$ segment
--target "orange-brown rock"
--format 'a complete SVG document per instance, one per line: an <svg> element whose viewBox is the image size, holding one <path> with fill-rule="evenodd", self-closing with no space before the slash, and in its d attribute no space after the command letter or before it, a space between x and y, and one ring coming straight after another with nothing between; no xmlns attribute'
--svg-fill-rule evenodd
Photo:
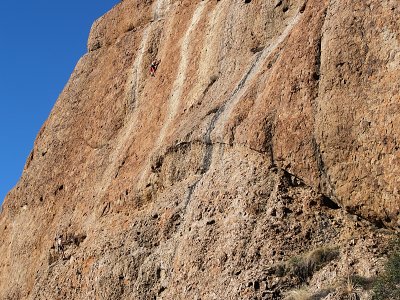
<svg viewBox="0 0 400 300"><path fill-rule="evenodd" d="M400 43L399 0L307 0L253 1L124 0L93 24L88 43L88 53L81 58L38 136L19 183L6 197L0 218L0 299L281 299L293 288L306 283L310 291L328 299L339 299L341 284L351 274L372 278L379 270L388 234L399 228ZM153 78L149 73L150 62L157 58L162 60ZM58 248L55 238L61 235L63 252ZM358 291L364 300L371 296L368 291ZM294 261L307 261L301 269Z"/></svg>

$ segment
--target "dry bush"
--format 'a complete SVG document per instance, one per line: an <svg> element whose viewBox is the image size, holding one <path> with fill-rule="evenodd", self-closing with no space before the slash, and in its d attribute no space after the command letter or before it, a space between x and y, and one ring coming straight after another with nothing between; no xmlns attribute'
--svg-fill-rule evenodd
<svg viewBox="0 0 400 300"><path fill-rule="evenodd" d="M323 247L314 250L304 255L295 257L291 259L288 263L287 269L292 273L303 283L307 281L312 275L326 264L339 256L339 252L337 248Z"/></svg>
<svg viewBox="0 0 400 300"><path fill-rule="evenodd" d="M298 289L287 292L284 299L287 300L310 300L312 295L308 292L306 288L303 287L303 288Z"/></svg>
<svg viewBox="0 0 400 300"><path fill-rule="evenodd" d="M359 293L362 288L354 281L352 277L348 277L347 279L343 280L337 289L335 295L337 299L350 300L360 300Z"/></svg>

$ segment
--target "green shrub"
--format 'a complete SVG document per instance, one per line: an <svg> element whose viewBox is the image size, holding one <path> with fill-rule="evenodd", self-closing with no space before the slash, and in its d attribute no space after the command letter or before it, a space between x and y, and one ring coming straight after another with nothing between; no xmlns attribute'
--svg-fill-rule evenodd
<svg viewBox="0 0 400 300"><path fill-rule="evenodd" d="M385 271L382 275L378 277L374 287L374 300L395 299L400 299L400 253L394 253L389 259L385 267Z"/></svg>
<svg viewBox="0 0 400 300"><path fill-rule="evenodd" d="M393 248L393 252L390 256L385 266L384 272L378 277L375 283L373 289L374 293L373 300L396 300L400 299L400 238L397 238L394 242L392 246Z"/></svg>

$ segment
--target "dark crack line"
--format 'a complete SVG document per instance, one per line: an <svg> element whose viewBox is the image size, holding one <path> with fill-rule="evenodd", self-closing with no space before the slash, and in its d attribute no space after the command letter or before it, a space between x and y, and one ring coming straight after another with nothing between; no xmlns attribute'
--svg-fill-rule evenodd
<svg viewBox="0 0 400 300"><path fill-rule="evenodd" d="M335 203L337 200L337 198L334 192L334 187L331 181L327 171L326 166L323 159L319 144L317 142L314 135L313 135L312 140L312 145L315 158L316 158L317 166L319 173L320 179L320 183L319 190L322 192L327 192L331 198L335 199ZM320 185L322 184L323 186Z"/></svg>
<svg viewBox="0 0 400 300"><path fill-rule="evenodd" d="M335 191L334 186L331 181L324 161L321 149L316 137L316 116L318 109L318 101L320 94L321 74L322 52L323 32L326 20L328 7L324 9L320 30L321 34L317 42L315 56L315 69L312 75L313 79L317 81L315 88L315 93L312 106L313 106L313 129L312 140L311 140L314 156L315 157L320 179L319 188L320 192L324 193L328 193L329 197L335 200L336 205L338 201L334 191Z"/></svg>
<svg viewBox="0 0 400 300"><path fill-rule="evenodd" d="M192 197L193 194L197 186L201 179L202 178L198 178L193 184L189 186L187 194L187 196L184 203L183 209L186 213L187 207L191 201Z"/></svg>

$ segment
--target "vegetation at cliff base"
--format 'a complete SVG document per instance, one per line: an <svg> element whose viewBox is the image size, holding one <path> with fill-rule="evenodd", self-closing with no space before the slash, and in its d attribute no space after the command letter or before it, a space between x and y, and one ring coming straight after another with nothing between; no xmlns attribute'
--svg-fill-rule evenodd
<svg viewBox="0 0 400 300"><path fill-rule="evenodd" d="M393 252L388 259L388 261L386 262L384 271L377 279L374 286L374 293L373 300L383 300L400 299L400 237L396 237L398 238L393 242Z"/></svg>

